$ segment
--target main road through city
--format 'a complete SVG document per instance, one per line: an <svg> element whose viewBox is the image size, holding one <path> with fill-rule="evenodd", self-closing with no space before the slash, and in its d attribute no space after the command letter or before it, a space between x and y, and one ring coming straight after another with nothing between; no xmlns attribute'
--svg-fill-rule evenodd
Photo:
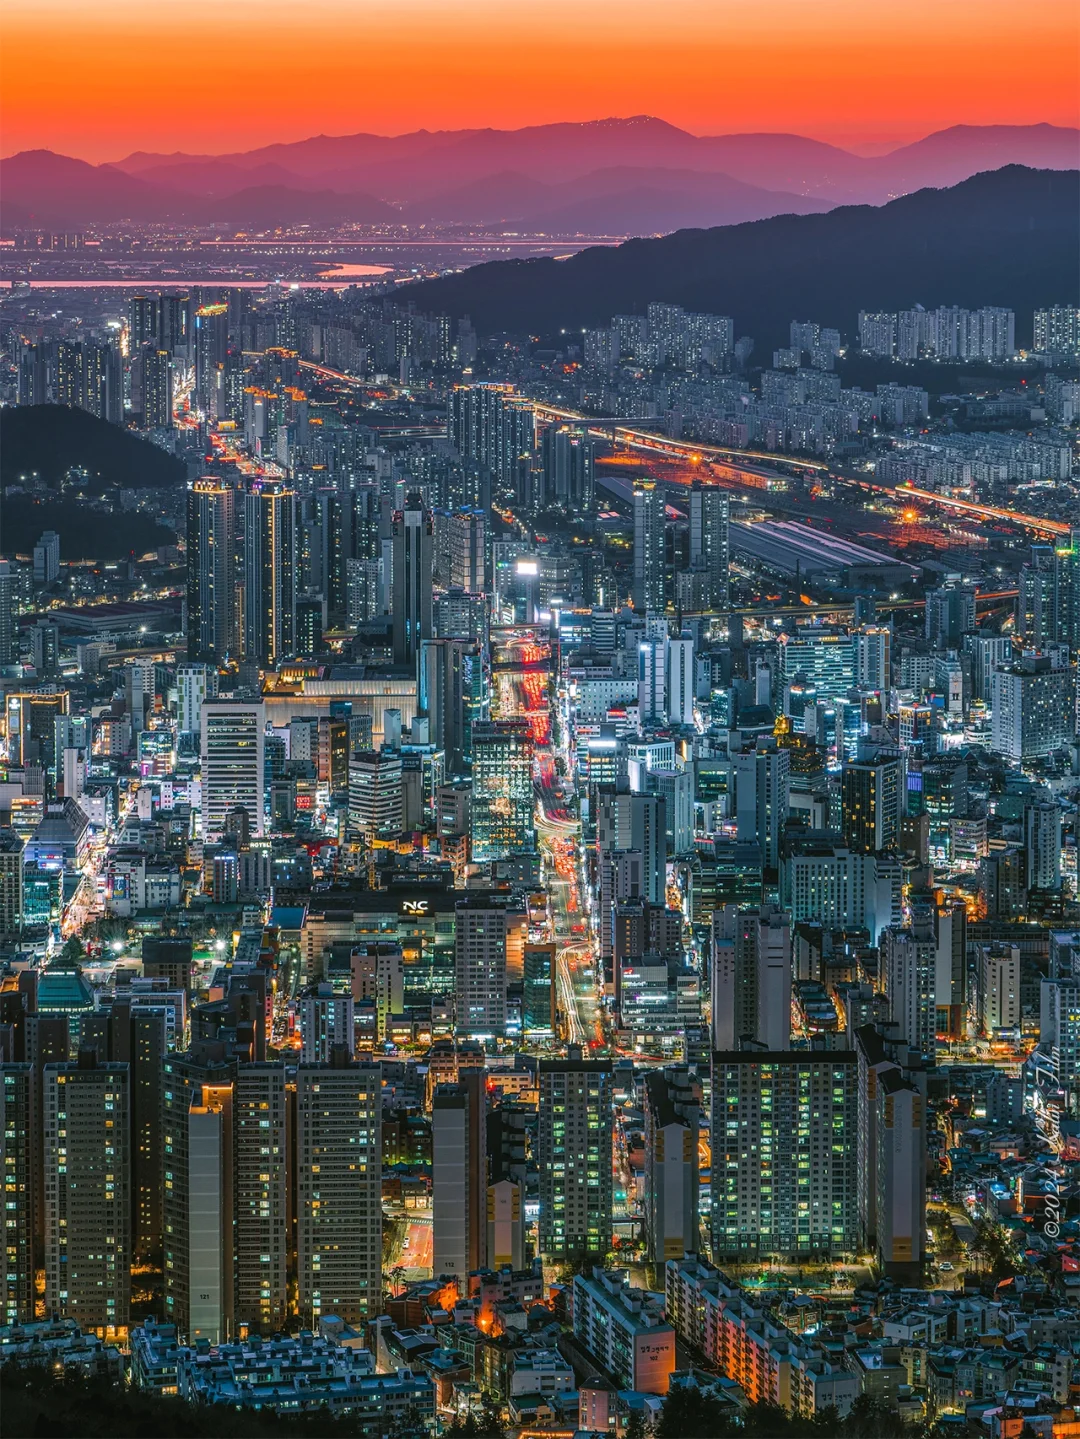
<svg viewBox="0 0 1080 1439"><path fill-rule="evenodd" d="M549 897L552 942L556 944L556 994L566 1040L592 1050L604 1043L603 1019L596 988L595 958L587 909L583 906L580 873L580 822L577 816L572 764L565 753L565 724L557 725L558 685L554 681L550 648L535 628L525 627L493 637L494 687L493 708L497 718L528 718L533 730L537 836L546 871L545 882ZM565 774L561 775L554 735L562 735Z"/></svg>

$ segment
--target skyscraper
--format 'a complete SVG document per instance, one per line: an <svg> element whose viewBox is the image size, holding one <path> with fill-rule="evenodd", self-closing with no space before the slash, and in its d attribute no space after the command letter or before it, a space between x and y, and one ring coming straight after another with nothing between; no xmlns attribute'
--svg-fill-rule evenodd
<svg viewBox="0 0 1080 1439"><path fill-rule="evenodd" d="M264 823L264 769L265 725L263 704L258 701L217 699L204 701L201 711L201 773L202 779L201 820L203 839L222 834L229 812L241 807L247 812L249 829L252 834L262 835Z"/></svg>
<svg viewBox="0 0 1080 1439"><path fill-rule="evenodd" d="M737 824L737 836L740 842L756 842L761 850L763 862L767 868L775 869L779 862L781 832L788 818L790 782L790 750L776 747L775 741L759 739L756 750L738 753L734 756Z"/></svg>
<svg viewBox="0 0 1080 1439"><path fill-rule="evenodd" d="M790 917L781 909L742 910L727 904L714 913L712 936L712 1026L714 1046L721 1050L734 1050L746 1038L775 1050L786 1049L791 1039L792 945Z"/></svg>
<svg viewBox="0 0 1080 1439"><path fill-rule="evenodd" d="M257 483L244 496L244 656L264 668L273 667L296 653L297 553L295 492L279 484Z"/></svg>
<svg viewBox="0 0 1080 1439"><path fill-rule="evenodd" d="M236 558L236 492L222 481L209 477L194 481L188 486L187 507L187 627L189 658L218 664L239 652L239 639L235 617L237 589Z"/></svg>
<svg viewBox="0 0 1080 1439"><path fill-rule="evenodd" d="M646 1261L658 1265L699 1251L698 1184L699 1159L698 1148L700 1096L686 1069L651 1070L645 1077L645 1221Z"/></svg>
<svg viewBox="0 0 1080 1439"><path fill-rule="evenodd" d="M472 730L473 769L472 823L472 859L479 862L506 858L536 850L535 809L532 774L533 742L530 727L525 720L477 723Z"/></svg>
<svg viewBox="0 0 1080 1439"><path fill-rule="evenodd" d="M628 851L640 856L640 893L651 905L663 906L665 901L667 840L667 806L664 798L657 794L641 794L609 791L600 793L597 818L597 841L600 852Z"/></svg>
<svg viewBox="0 0 1080 1439"><path fill-rule="evenodd" d="M633 602L636 610L646 613L663 613L665 606L665 506L662 487L655 480L635 482L633 489L634 540L633 575Z"/></svg>
<svg viewBox="0 0 1080 1439"><path fill-rule="evenodd" d="M694 641L687 634L667 642L666 665L665 701L668 720L673 725L690 726L694 724L695 672L694 657Z"/></svg>
<svg viewBox="0 0 1080 1439"><path fill-rule="evenodd" d="M487 552L488 537L485 512L476 510L461 510L452 514L449 519L450 585L473 595L485 592L488 567Z"/></svg>
<svg viewBox="0 0 1080 1439"><path fill-rule="evenodd" d="M843 766L841 792L841 825L844 841L852 851L860 853L876 853L897 847L899 840L900 808L900 765L897 759L888 759L873 763L848 763Z"/></svg>
<svg viewBox="0 0 1080 1439"><path fill-rule="evenodd" d="M432 519L419 494L412 491L407 497L405 508L394 513L392 524L393 655L395 663L414 666L419 655L421 642L432 638L432 572L434 555Z"/></svg>
<svg viewBox="0 0 1080 1439"><path fill-rule="evenodd" d="M168 350L149 348L141 354L143 404L142 417L142 428L148 430L170 429L174 426L173 409L173 360Z"/></svg>
<svg viewBox="0 0 1080 1439"><path fill-rule="evenodd" d="M907 929L886 928L882 933L880 942L890 1020L896 1027L896 1039L921 1054L933 1057L935 1052L937 939L932 913L921 907L915 911L911 927Z"/></svg>
<svg viewBox="0 0 1080 1439"><path fill-rule="evenodd" d="M690 568L701 571L705 580L705 596L709 610L723 610L728 602L729 572L729 501L727 495L715 485L707 486L696 480L691 484L689 514L690 522Z"/></svg>
<svg viewBox="0 0 1080 1439"><path fill-rule="evenodd" d="M859 1111L857 1161L859 1214L863 1245L876 1253L886 1275L903 1282L918 1284L922 1278L925 1254L926 1210L926 1124L924 1099L906 1074L886 1053L880 1034L870 1025L856 1030Z"/></svg>
<svg viewBox="0 0 1080 1439"><path fill-rule="evenodd" d="M1027 806L1024 813L1027 889L1055 890L1061 884L1062 810L1054 800Z"/></svg>
<svg viewBox="0 0 1080 1439"><path fill-rule="evenodd" d="M507 968L507 914L504 906L494 905L478 897L458 901L455 911L455 984L456 1030L461 1035L479 1036L504 1035L506 1028Z"/></svg>
<svg viewBox="0 0 1080 1439"><path fill-rule="evenodd" d="M391 835L400 831L404 824L402 758L398 750L385 748L380 751L365 750L354 753L348 761L349 826L358 834L370 839L378 835Z"/></svg>
<svg viewBox="0 0 1080 1439"><path fill-rule="evenodd" d="M452 775L464 773L471 760L472 733L474 721L482 719L485 711L483 657L479 646L471 641L452 639L434 639L422 641L418 674L418 698L420 710L428 716L431 742L445 752L447 773Z"/></svg>
<svg viewBox="0 0 1080 1439"><path fill-rule="evenodd" d="M226 1259L231 1273L231 1194L223 1194L226 1113L220 1096L231 1096L236 1065L209 1046L164 1056L162 1089L164 1317L192 1342L199 1336L218 1335L230 1317L231 1297L222 1291ZM227 1204L229 1224L224 1223Z"/></svg>
<svg viewBox="0 0 1080 1439"><path fill-rule="evenodd" d="M194 322L195 380L194 397L199 411L205 419L215 420L226 417L221 405L222 389L220 378L228 359L228 306L225 302L201 305L196 311Z"/></svg>
<svg viewBox="0 0 1080 1439"><path fill-rule="evenodd" d="M856 685L877 690L887 689L891 681L891 646L892 630L887 626L865 625L853 634L854 654L854 677Z"/></svg>
<svg viewBox="0 0 1080 1439"><path fill-rule="evenodd" d="M354 1005L351 993L337 992L329 981L324 980L314 984L300 999L300 1018L302 1045L302 1061L306 1064L328 1064L334 1047L346 1049L351 1056L354 1048Z"/></svg>
<svg viewBox="0 0 1080 1439"><path fill-rule="evenodd" d="M613 1071L609 1060L586 1061L572 1051L567 1060L541 1060L539 1064L540 1100L539 1158L540 1162L540 1253L547 1258L572 1261L588 1255L603 1255L610 1249L612 1233L612 1105Z"/></svg>
<svg viewBox="0 0 1080 1439"><path fill-rule="evenodd" d="M487 1195L486 1107L485 1074L483 1067L461 1067L457 1084L436 1086L432 1101L432 1204L433 1276L455 1275L464 1290L469 1274L486 1266Z"/></svg>
<svg viewBox="0 0 1080 1439"><path fill-rule="evenodd" d="M198 735L201 731L201 713L203 701L217 697L218 688L216 667L199 663L190 663L177 666L177 729L182 733Z"/></svg>

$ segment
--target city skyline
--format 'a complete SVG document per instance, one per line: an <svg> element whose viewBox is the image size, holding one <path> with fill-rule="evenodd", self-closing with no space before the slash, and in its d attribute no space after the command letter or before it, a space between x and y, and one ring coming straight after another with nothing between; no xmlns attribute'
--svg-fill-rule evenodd
<svg viewBox="0 0 1080 1439"><path fill-rule="evenodd" d="M285 5L12 0L0 22L0 1163L5 1191L0 1357L4 1434L332 1435L353 1439L1061 1439L1080 1435L1080 79L1080 9L1051 0L1027 14L999 0L896 4L621 0Z"/></svg>
<svg viewBox="0 0 1080 1439"><path fill-rule="evenodd" d="M665 9L662 28L641 0L614 11L610 5L523 4L497 18L486 0L451 9L429 3L396 13L368 13L337 1L321 9L309 41L299 45L285 6L261 8L256 27L247 7L158 5L149 13L126 0L92 16L67 0L19 1L0 25L6 56L2 112L3 152L46 147L99 162L118 160L135 149L215 153L326 134L521 126L646 112L698 133L798 132L841 145L898 145L954 124L1076 124L1079 108L1074 58L1078 29L1076 11L1059 0L1039 8L1016 27L1014 6L965 0L946 11L925 2L869 12L843 0L823 11L780 0L767 13L687 0ZM186 105L140 81L148 54L187 35L198 36L197 59L184 74ZM232 87L222 68L229 53L240 53L250 74L279 75L290 90L287 115L278 86ZM137 109L100 103L103 73L108 84L126 73ZM50 63L38 63L47 33Z"/></svg>

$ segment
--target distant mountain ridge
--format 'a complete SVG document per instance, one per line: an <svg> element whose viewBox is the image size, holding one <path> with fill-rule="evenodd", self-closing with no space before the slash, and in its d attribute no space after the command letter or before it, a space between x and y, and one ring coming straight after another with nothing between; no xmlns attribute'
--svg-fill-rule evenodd
<svg viewBox="0 0 1080 1439"><path fill-rule="evenodd" d="M915 305L1011 306L1017 312L1018 342L1029 344L1033 310L1040 305L1080 303L1080 172L1008 166L976 175L948 189L923 189L881 206L843 206L818 215L785 215L727 227L683 230L659 239L634 239L615 247L590 247L564 260L545 258L487 263L440 279L410 286L399 292L422 310L469 317L481 333L514 332L546 335L608 322L616 312L641 312L654 300L734 317L736 333L754 336L760 356L785 343L792 319L814 320L853 334L859 309L893 311Z"/></svg>
<svg viewBox="0 0 1080 1439"><path fill-rule="evenodd" d="M458 196L453 223L489 224L524 220L563 227L566 233L658 233L689 223L727 223L854 202L878 204L921 187L953 184L983 170L1018 163L1041 169L1068 169L1080 164L1080 130L1054 126L954 126L886 154L867 158L804 136L771 133L696 136L652 116L535 126L511 131L485 129L382 135L319 136L216 156L135 152L112 164L95 166L47 151L25 151L0 162L4 224L74 226L123 220L183 219L191 222L260 223L265 207L219 203L250 191L279 190L283 223L333 218L441 221L449 197ZM611 189L602 178L620 170L638 173L624 188ZM577 185L582 193L558 195L547 191ZM599 198L618 195L606 217ZM462 208L471 194L475 209Z"/></svg>

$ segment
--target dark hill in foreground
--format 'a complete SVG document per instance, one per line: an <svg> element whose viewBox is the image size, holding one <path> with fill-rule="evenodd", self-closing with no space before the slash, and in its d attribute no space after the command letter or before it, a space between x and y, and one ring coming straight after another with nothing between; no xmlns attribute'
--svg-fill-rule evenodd
<svg viewBox="0 0 1080 1439"><path fill-rule="evenodd" d="M20 476L36 472L46 483L56 486L71 467L83 467L89 474L88 490L98 492L107 485L134 488L181 485L187 473L182 462L148 441L82 410L56 405L0 408L0 485L17 484Z"/></svg>
<svg viewBox="0 0 1080 1439"><path fill-rule="evenodd" d="M859 310L894 310L918 304L1007 305L1017 312L1017 343L1030 343L1033 309L1041 305L1076 303L1080 289L1080 172L1037 170L1015 165L977 175L949 189L917 191L881 207L846 206L822 215L790 215L706 230L684 230L659 239L633 240L614 248L590 248L564 261L547 258L494 262L399 291L422 310L470 317L480 333L508 331L550 335L559 330L606 323L614 313L641 312L653 300L734 316L736 333L755 336L759 358L786 341L791 319L815 320L853 334Z"/></svg>

